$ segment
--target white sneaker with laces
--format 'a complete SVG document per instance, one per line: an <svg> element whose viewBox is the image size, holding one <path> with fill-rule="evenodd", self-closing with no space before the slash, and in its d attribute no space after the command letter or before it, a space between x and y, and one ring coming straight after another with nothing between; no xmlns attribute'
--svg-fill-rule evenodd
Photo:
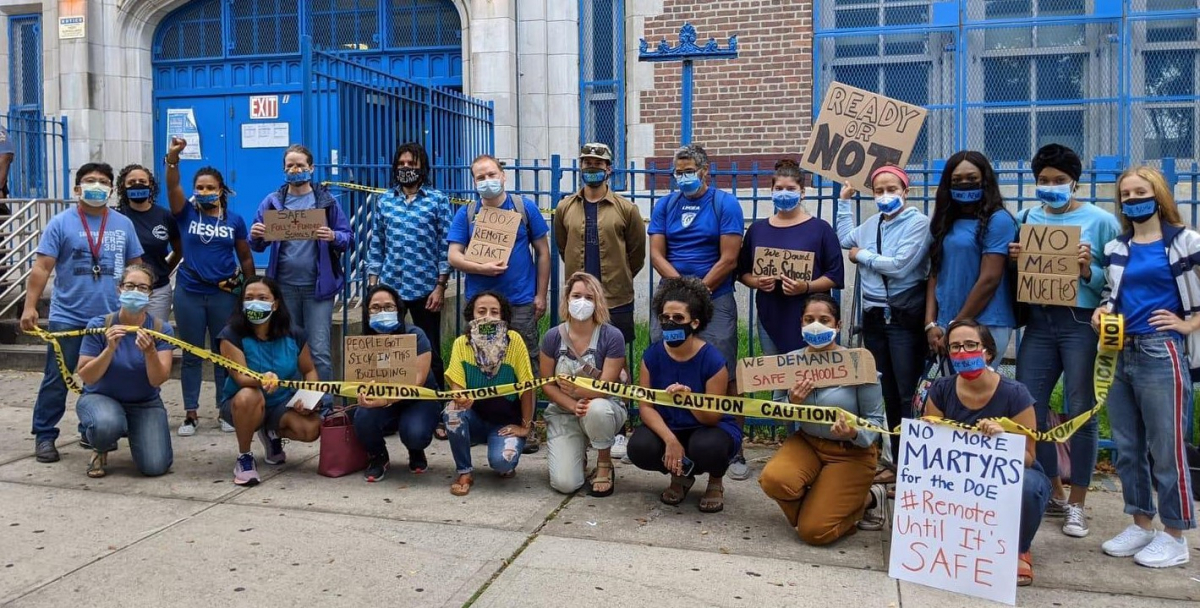
<svg viewBox="0 0 1200 608"><path fill-rule="evenodd" d="M1065 519L1062 530L1065 535L1077 538L1081 538L1086 537L1089 533L1088 521L1082 505L1071 503L1066 506L1065 515Z"/></svg>
<svg viewBox="0 0 1200 608"><path fill-rule="evenodd" d="M220 423L220 428L222 432L228 433L232 433L236 431L235 427L221 418Z"/></svg>
<svg viewBox="0 0 1200 608"><path fill-rule="evenodd" d="M185 419L178 428L177 432L179 436L186 437L195 435L198 428L197 424L198 420L191 418L185 418Z"/></svg>
<svg viewBox="0 0 1200 608"><path fill-rule="evenodd" d="M1176 566L1188 563L1189 559L1189 551L1186 537L1177 539L1161 531L1156 533L1154 540L1135 555L1134 560L1138 565L1154 568L1163 568Z"/></svg>
<svg viewBox="0 0 1200 608"><path fill-rule="evenodd" d="M627 454L627 437L623 434L617 434L614 438L614 442L611 448L611 457L615 459L623 459Z"/></svg>
<svg viewBox="0 0 1200 608"><path fill-rule="evenodd" d="M1116 557L1131 557L1153 542L1157 534L1155 530L1146 530L1135 524L1131 524L1117 536L1103 543L1102 548L1106 554Z"/></svg>

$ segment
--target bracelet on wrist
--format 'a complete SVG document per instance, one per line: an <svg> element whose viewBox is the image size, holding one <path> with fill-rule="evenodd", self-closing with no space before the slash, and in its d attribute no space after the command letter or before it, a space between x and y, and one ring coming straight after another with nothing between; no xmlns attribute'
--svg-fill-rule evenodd
<svg viewBox="0 0 1200 608"><path fill-rule="evenodd" d="M925 324L924 331L927 332L931 330L931 329L938 328L939 326L936 321L935 322L931 322L926 325Z"/></svg>

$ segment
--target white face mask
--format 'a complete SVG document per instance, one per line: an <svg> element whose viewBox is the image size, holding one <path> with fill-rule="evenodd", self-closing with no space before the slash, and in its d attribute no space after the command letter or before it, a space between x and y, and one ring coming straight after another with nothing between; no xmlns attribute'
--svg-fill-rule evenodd
<svg viewBox="0 0 1200 608"><path fill-rule="evenodd" d="M82 184L80 187L82 201L86 204L93 207L102 207L106 205L112 191L112 187L96 182Z"/></svg>
<svg viewBox="0 0 1200 608"><path fill-rule="evenodd" d="M822 348L833 343L837 334L837 330L829 327L819 322L814 322L802 327L802 336L807 344L815 348Z"/></svg>
<svg viewBox="0 0 1200 608"><path fill-rule="evenodd" d="M592 319L595 309L595 303L585 298L577 298L569 301L568 310L571 317L579 321L586 321Z"/></svg>

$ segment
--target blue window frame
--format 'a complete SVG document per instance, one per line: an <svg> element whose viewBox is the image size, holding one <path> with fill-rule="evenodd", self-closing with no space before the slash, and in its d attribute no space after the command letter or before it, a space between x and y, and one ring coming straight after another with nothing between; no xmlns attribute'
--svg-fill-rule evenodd
<svg viewBox="0 0 1200 608"><path fill-rule="evenodd" d="M42 113L43 104L42 49L41 18L40 14L9 16L9 111L29 118L39 118Z"/></svg>
<svg viewBox="0 0 1200 608"><path fill-rule="evenodd" d="M614 188L623 189L626 132L625 113L624 14L624 0L579 0L580 78L580 144L595 142L608 144L614 153Z"/></svg>

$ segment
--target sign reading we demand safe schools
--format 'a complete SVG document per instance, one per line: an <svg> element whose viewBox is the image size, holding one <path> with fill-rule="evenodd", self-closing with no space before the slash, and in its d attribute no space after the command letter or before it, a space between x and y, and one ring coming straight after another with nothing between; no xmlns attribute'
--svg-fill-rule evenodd
<svg viewBox="0 0 1200 608"><path fill-rule="evenodd" d="M889 576L919 584L1015 605L1019 526L1024 470L1025 436L1008 433L990 437L976 431L932 424L921 420L903 420L890 553Z"/></svg>

